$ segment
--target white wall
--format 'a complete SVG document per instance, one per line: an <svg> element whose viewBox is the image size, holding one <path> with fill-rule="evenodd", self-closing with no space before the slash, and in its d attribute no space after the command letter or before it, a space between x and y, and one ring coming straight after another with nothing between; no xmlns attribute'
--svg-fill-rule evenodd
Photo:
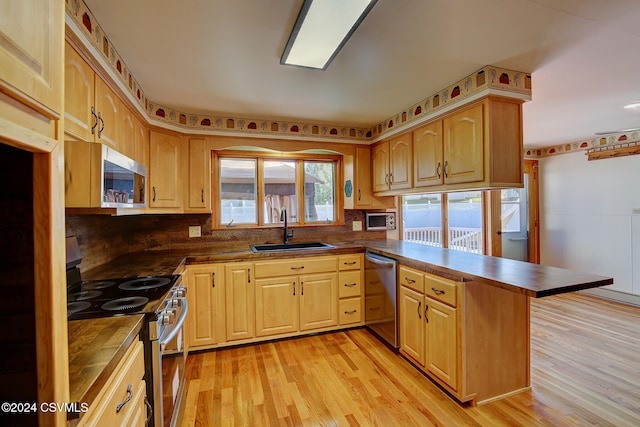
<svg viewBox="0 0 640 427"><path fill-rule="evenodd" d="M607 289L640 295L640 156L632 156L588 162L584 152L558 155L540 160L540 216L541 264L549 265L612 277L615 283Z"/></svg>

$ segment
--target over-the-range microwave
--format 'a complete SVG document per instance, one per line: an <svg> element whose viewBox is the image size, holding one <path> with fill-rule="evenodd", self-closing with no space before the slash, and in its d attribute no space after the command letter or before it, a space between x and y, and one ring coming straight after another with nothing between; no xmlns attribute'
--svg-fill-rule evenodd
<svg viewBox="0 0 640 427"><path fill-rule="evenodd" d="M396 229L396 214L393 212L365 212L365 227L367 231L382 230L392 230Z"/></svg>
<svg viewBox="0 0 640 427"><path fill-rule="evenodd" d="M100 206L104 208L142 208L146 207L145 195L147 170L145 166L108 147L103 144L93 144L93 150L92 155L98 155L101 160L98 160L101 170L101 177L100 181L101 197Z"/></svg>

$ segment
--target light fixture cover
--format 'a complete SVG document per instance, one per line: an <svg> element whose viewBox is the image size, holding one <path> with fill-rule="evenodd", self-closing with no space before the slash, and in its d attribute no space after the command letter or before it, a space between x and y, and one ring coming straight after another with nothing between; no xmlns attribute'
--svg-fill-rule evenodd
<svg viewBox="0 0 640 427"><path fill-rule="evenodd" d="M280 62L283 65L290 65L325 70L378 0L305 0L288 41Z"/></svg>

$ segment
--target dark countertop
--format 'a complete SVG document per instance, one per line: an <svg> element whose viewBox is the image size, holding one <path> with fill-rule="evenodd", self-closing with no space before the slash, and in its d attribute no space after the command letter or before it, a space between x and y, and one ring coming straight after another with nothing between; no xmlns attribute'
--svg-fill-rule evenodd
<svg viewBox="0 0 640 427"><path fill-rule="evenodd" d="M85 402L91 404L130 346L136 339L143 325L144 315L127 315L83 320L72 320L68 322L69 373L70 389L70 402Z"/></svg>
<svg viewBox="0 0 640 427"><path fill-rule="evenodd" d="M336 248L295 251L295 256L312 256L358 252L367 250L396 259L406 265L452 278L470 281L478 281L532 297L542 297L612 284L612 278L530 263L427 246L409 242L389 239L385 240L363 241L344 243L331 243ZM186 265L232 261L263 260L273 258L291 257L294 252L253 253L247 243L233 245L219 246L205 248L164 251L152 251L126 254L98 268L83 273L83 278L103 279L179 273Z"/></svg>

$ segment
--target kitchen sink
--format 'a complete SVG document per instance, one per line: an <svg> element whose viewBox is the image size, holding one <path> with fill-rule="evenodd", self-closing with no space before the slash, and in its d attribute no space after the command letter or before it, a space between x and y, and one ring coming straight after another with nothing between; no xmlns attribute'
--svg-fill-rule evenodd
<svg viewBox="0 0 640 427"><path fill-rule="evenodd" d="M251 245L250 247L252 251L258 253L265 252L288 251L298 250L319 249L328 249L336 247L327 243L317 242L302 242L300 243L277 244L273 244Z"/></svg>

